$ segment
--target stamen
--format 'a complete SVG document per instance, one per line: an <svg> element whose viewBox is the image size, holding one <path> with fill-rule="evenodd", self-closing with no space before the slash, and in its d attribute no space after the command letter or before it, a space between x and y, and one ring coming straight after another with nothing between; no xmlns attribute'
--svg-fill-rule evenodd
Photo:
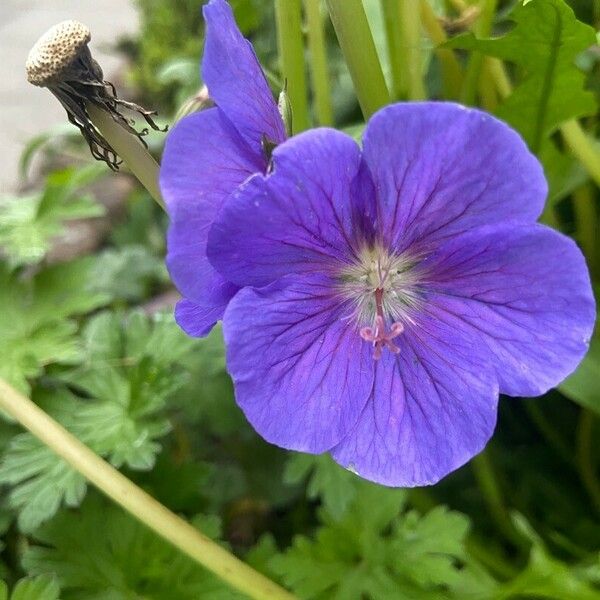
<svg viewBox="0 0 600 600"><path fill-rule="evenodd" d="M382 357L383 347L395 354L399 354L400 350L392 340L399 336L404 330L402 323L396 322L392 323L389 331L386 331L382 300L383 296L383 291L380 287L375 290L376 308L377 314L376 314L374 327L364 327L360 329L359 333L362 339L372 343L374 348L373 355L374 360L378 360Z"/></svg>

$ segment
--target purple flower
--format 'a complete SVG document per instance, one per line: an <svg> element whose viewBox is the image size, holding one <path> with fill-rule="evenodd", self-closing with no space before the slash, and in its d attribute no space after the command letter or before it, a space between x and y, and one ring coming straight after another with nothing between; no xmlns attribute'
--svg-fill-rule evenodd
<svg viewBox="0 0 600 600"><path fill-rule="evenodd" d="M366 127L363 152L348 136L330 129L316 129L290 139L273 151L274 172L253 177L228 199L210 229L207 253L223 280L241 289L229 303L223 321L229 370L235 383L237 401L252 424L265 439L282 447L314 453L330 452L337 462L364 477L393 487L432 484L480 451L494 431L499 392L517 397L542 394L572 372L586 351L596 314L588 275L581 252L569 238L535 222L541 213L547 189L541 166L514 131L487 114L450 103L393 104L374 115ZM200 285L196 271L190 275L190 285ZM193 317L186 324L194 330Z"/></svg>
<svg viewBox="0 0 600 600"><path fill-rule="evenodd" d="M268 160L263 148L264 142L276 144L285 140L285 128L266 80L252 47L237 28L230 6L223 0L212 0L203 9L206 25L206 38L202 66L203 79L216 106L187 117L180 121L168 136L160 170L160 184L170 217L167 264L171 277L184 298L176 307L176 320L189 335L204 336L222 316L228 302L238 288L226 280L211 266L206 257L207 231L226 198L252 174L266 171Z"/></svg>

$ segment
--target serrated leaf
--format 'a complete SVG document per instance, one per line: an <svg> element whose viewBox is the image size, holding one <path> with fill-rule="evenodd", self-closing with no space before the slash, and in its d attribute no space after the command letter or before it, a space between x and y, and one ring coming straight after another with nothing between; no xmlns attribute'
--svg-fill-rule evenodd
<svg viewBox="0 0 600 600"><path fill-rule="evenodd" d="M358 600L365 598L424 599L477 597L492 597L493 579L477 571L477 576L470 576L472 570L464 545L469 523L466 517L440 506L423 517L414 512L404 513L405 491L392 490L361 482L351 506L342 519L336 520L325 512L321 512L323 524L317 531L313 540L300 536L296 537L291 548L270 560L269 565L300 598L315 599ZM469 572L468 585L464 582Z"/></svg>
<svg viewBox="0 0 600 600"><path fill-rule="evenodd" d="M523 68L526 74L522 81L498 109L497 115L517 129L536 153L541 149L544 138L563 122L570 119L592 114L597 110L594 94L585 90L585 75L577 69L575 62L578 55L597 42L593 28L577 20L571 8L562 0L532 0L525 4L520 1L510 16L515 25L506 35L495 39L477 39L471 33L454 38L447 43L448 47L472 50L512 62Z"/></svg>
<svg viewBox="0 0 600 600"><path fill-rule="evenodd" d="M329 455L314 455L295 453L288 459L284 476L286 483L295 484L307 479L307 497L311 499L321 498L324 508L335 518L340 518L344 513L355 496L358 480L357 476L343 468L333 461Z"/></svg>
<svg viewBox="0 0 600 600"><path fill-rule="evenodd" d="M21 579L14 588L9 600L59 600L60 590L59 586L54 577L46 575L36 577Z"/></svg>
<svg viewBox="0 0 600 600"><path fill-rule="evenodd" d="M50 176L42 192L18 197L7 197L0 201L0 245L7 255L9 264L13 267L40 262L44 257L49 249L53 240L64 232L64 224L70 220L103 215L104 209L89 196L76 193L79 187L88 183L102 173L95 164L92 168L84 168L79 172L72 169Z"/></svg>
<svg viewBox="0 0 600 600"><path fill-rule="evenodd" d="M157 282L164 283L169 279L162 259L151 253L146 247L138 245L131 245L118 249L110 249L106 250L98 256L94 269L94 278L93 289L106 294L115 300L132 301L139 300L147 296L151 286Z"/></svg>
<svg viewBox="0 0 600 600"><path fill-rule="evenodd" d="M27 573L34 575L50 574L55 576L64 591L79 600L120 600L140 598L151 600L231 600L243 597L232 590L214 576L200 567L120 509L93 495L85 501L78 512L63 511L35 533L35 540L41 545L34 545L25 552L23 563ZM209 519L209 528L215 529L214 519Z"/></svg>
<svg viewBox="0 0 600 600"><path fill-rule="evenodd" d="M62 386L44 393L38 390L34 398L44 409L84 443L115 466L141 470L151 469L161 448L160 440L171 428L165 413L166 399L183 384L183 375L174 365L185 348L190 349L187 339L172 320L161 317L156 321L137 313L125 320L110 313L101 313L90 320L83 333L84 341L80 350L81 367L59 374L60 378L82 394L78 396ZM0 483L10 486L9 505L19 511L18 523L23 531L30 531L54 515L61 505L78 506L86 493L85 480L66 463L27 432L14 437L0 463ZM159 350L155 345L159 340L164 344ZM135 354L127 353L131 346L136 350Z"/></svg>
<svg viewBox="0 0 600 600"><path fill-rule="evenodd" d="M22 392L29 394L28 379L38 376L46 365L53 363L77 363L80 359L76 337L76 324L70 317L90 311L102 305L107 300L105 295L89 291L88 286L92 259L87 258L49 268L39 273L33 279L22 279L9 271L5 264L0 263L0 367L0 375Z"/></svg>

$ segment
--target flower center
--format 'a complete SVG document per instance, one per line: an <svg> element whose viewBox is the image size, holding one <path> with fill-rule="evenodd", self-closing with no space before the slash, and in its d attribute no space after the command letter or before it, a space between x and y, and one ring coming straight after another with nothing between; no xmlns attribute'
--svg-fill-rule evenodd
<svg viewBox="0 0 600 600"><path fill-rule="evenodd" d="M364 249L359 254L355 263L343 269L340 276L341 291L346 300L350 301L353 307L352 317L357 321L361 338L373 345L373 359L380 359L385 348L395 354L399 352L399 347L392 341L404 331L404 323L412 321L411 315L420 302L418 271L415 267L418 262L415 258L404 255L394 255L379 245Z"/></svg>

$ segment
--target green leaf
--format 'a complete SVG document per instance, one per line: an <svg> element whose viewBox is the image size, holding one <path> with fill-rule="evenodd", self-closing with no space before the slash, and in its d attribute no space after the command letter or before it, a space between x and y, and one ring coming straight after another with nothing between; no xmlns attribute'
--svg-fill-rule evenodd
<svg viewBox="0 0 600 600"><path fill-rule="evenodd" d="M328 454L313 455L298 453L292 453L287 463L284 476L286 483L296 484L308 478L307 491L307 498L312 499L321 498L326 511L335 518L340 518L345 512L356 494L358 480L357 476L338 465Z"/></svg>
<svg viewBox="0 0 600 600"><path fill-rule="evenodd" d="M593 28L577 20L571 8L562 0L532 0L525 4L519 2L511 15L515 25L506 35L496 39L476 39L471 33L454 38L448 42L448 47L473 50L515 63L525 71L525 78L498 109L497 114L520 132L535 153L541 149L544 138L566 120L596 113L597 106L593 94L585 89L585 75L577 69L575 62L578 55L597 42Z"/></svg>
<svg viewBox="0 0 600 600"><path fill-rule="evenodd" d="M60 590L58 583L53 576L42 575L37 577L21 579L14 588L9 600L59 600Z"/></svg>
<svg viewBox="0 0 600 600"><path fill-rule="evenodd" d="M53 240L65 232L64 223L70 220L103 215L104 209L89 196L76 193L78 189L103 173L96 164L79 171L69 170L51 175L42 192L18 197L0 199L0 243L7 255L9 263L12 267L36 263L42 260L48 251Z"/></svg>
<svg viewBox="0 0 600 600"><path fill-rule="evenodd" d="M295 537L292 547L283 554L275 556L269 563L273 571L302 598L313 599L360 600L364 598L430 599L454 597L487 597L494 584L490 577L472 569L463 543L469 526L466 517L439 507L422 517L414 512L402 513L406 496L404 491L383 488L361 481L355 497L343 518L335 519L325 511L321 511L323 525L317 530L314 541L302 536Z"/></svg>
<svg viewBox="0 0 600 600"><path fill-rule="evenodd" d="M4 264L0 263L0 367L0 375L24 394L30 393L28 379L38 376L46 365L53 363L77 363L81 358L75 334L77 327L71 317L94 309L106 302L106 295L88 291L90 271L93 260L86 258L44 270L31 279L23 279L10 272Z"/></svg>
<svg viewBox="0 0 600 600"><path fill-rule="evenodd" d="M590 348L587 354L584 358L575 372L560 384L559 389L568 397L579 404L600 414L600 340L598 336L594 336L591 341Z"/></svg>
<svg viewBox="0 0 600 600"><path fill-rule="evenodd" d="M140 598L151 600L232 600L241 597L214 576L200 567L120 509L95 495L88 498L77 512L63 511L37 531L34 536L37 543L26 550L23 561L26 571L33 575L54 574L64 592L79 600L134 600ZM214 519L208 519L208 533L215 530Z"/></svg>
<svg viewBox="0 0 600 600"><path fill-rule="evenodd" d="M168 281L168 276L163 260L150 252L146 247L139 245L131 245L118 249L112 249L106 250L98 256L93 272L93 284L92 289L109 295L112 299L133 302L147 297L152 285Z"/></svg>
<svg viewBox="0 0 600 600"><path fill-rule="evenodd" d="M45 392L38 389L34 397L38 404L84 443L115 466L141 470L151 469L161 448L160 439L171 429L166 414L166 400L184 383L184 376L175 364L194 344L178 328L171 317L160 315L154 320L137 312L124 320L110 313L102 313L90 319L83 333L84 340L80 350L82 366L57 376L81 393L81 397L61 386ZM22 531L31 531L55 514L62 504L69 506L78 506L86 493L86 482L77 472L29 433L23 433L13 438L0 463L0 483L11 486L8 497L9 505L19 511L18 522Z"/></svg>

